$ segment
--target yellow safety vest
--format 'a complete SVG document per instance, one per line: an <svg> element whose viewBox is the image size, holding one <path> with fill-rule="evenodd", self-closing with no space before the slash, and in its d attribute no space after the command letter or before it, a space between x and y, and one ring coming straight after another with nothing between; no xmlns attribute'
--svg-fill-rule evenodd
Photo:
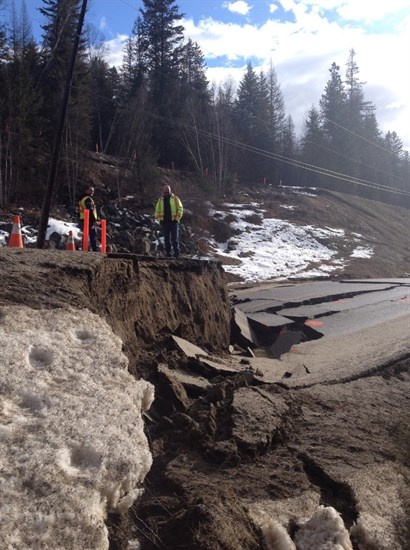
<svg viewBox="0 0 410 550"><path fill-rule="evenodd" d="M170 201L172 220L180 221L182 217L183 213L183 206L181 200L175 195L171 193ZM164 198L160 197L156 203L155 212L155 219L161 222L164 218Z"/></svg>
<svg viewBox="0 0 410 550"><path fill-rule="evenodd" d="M95 220L99 219L98 218L96 206L91 196L87 195L86 194L79 202L80 220L84 220L84 210L86 210L87 209L85 205L86 200L89 199L91 200L93 208L92 209L92 215L94 219Z"/></svg>

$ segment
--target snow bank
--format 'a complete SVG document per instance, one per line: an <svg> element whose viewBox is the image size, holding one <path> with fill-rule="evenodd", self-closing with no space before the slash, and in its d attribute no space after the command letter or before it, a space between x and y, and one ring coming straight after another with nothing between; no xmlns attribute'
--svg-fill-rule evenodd
<svg viewBox="0 0 410 550"><path fill-rule="evenodd" d="M269 550L296 550L296 547L286 530L281 524L274 520L270 520L268 523L262 526L262 531L264 539L265 547Z"/></svg>
<svg viewBox="0 0 410 550"><path fill-rule="evenodd" d="M104 522L107 511L115 509L121 511L129 507L141 493L141 483L150 468L152 459L144 432L141 413L152 405L153 388L148 382L135 380L127 371L127 360L121 351L122 343L103 320L87 310L35 310L22 306L0 307L0 535L3 549L94 549L108 549L107 531Z"/></svg>
<svg viewBox="0 0 410 550"><path fill-rule="evenodd" d="M327 507L320 505L316 509L312 516L307 521L299 520L295 521L299 526L293 542L285 528L280 522L272 519L264 523L261 527L264 538L264 543L267 550L351 550L353 549L348 532L339 513L332 507Z"/></svg>
<svg viewBox="0 0 410 550"><path fill-rule="evenodd" d="M339 513L332 507L326 507L321 505L316 510L312 517L306 522L302 526L297 532L295 536L295 541L296 545L299 550L332 550L351 550L353 549L348 532Z"/></svg>

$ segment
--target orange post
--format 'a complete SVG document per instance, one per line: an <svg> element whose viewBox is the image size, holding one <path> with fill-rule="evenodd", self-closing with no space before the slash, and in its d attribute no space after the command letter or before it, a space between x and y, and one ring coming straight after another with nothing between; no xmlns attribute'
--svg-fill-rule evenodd
<svg viewBox="0 0 410 550"><path fill-rule="evenodd" d="M105 254L106 252L106 242L107 244L106 237L106 221L107 220L103 219L101 221L101 252Z"/></svg>
<svg viewBox="0 0 410 550"><path fill-rule="evenodd" d="M84 211L84 215L83 238L83 251L88 251L89 231L89 210L85 209Z"/></svg>
<svg viewBox="0 0 410 550"><path fill-rule="evenodd" d="M19 215L15 215L13 219L13 224L11 233L9 237L8 246L9 247L23 248L23 242L21 230L20 216Z"/></svg>
<svg viewBox="0 0 410 550"><path fill-rule="evenodd" d="M73 234L74 233L70 230L68 234L68 237L66 245L66 250L69 251L74 251L76 250L75 245Z"/></svg>

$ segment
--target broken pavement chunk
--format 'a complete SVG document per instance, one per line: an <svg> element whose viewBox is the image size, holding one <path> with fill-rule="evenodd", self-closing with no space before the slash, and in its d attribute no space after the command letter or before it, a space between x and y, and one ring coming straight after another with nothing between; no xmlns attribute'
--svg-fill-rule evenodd
<svg viewBox="0 0 410 550"><path fill-rule="evenodd" d="M282 355L290 350L292 346L297 344L301 342L305 337L303 331L299 330L293 331L283 330L279 335L273 345L269 348L271 353L274 358L278 358Z"/></svg>
<svg viewBox="0 0 410 550"><path fill-rule="evenodd" d="M238 343L246 348L250 346L257 346L257 341L256 336L250 325L248 320L246 314L238 308L234 306L233 311L233 320L232 318L233 328L232 333L237 333L234 334L234 338Z"/></svg>
<svg viewBox="0 0 410 550"><path fill-rule="evenodd" d="M195 358L199 356L208 356L208 353L203 350L197 346L181 338L176 336L172 336L172 338L176 343L180 349L184 352L187 357Z"/></svg>

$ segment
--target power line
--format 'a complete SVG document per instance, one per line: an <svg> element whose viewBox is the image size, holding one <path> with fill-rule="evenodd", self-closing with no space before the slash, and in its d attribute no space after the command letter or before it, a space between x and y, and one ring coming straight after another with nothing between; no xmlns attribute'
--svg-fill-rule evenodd
<svg viewBox="0 0 410 550"><path fill-rule="evenodd" d="M332 170L316 165L311 164L278 154L248 145L208 131L200 129L186 123L171 120L151 112L147 112L147 115L167 123L173 126L178 126L200 134L211 139L222 141L227 144L275 160L279 161L292 166L346 182L383 191L402 195L406 196L410 196L410 192L386 186L367 180ZM97 97L109 101L113 100L97 93ZM125 110L131 111L132 107L125 107ZM72 86L72 88L80 89L78 87ZM394 175L389 174L392 178Z"/></svg>
<svg viewBox="0 0 410 550"><path fill-rule="evenodd" d="M362 136L345 127L326 117L324 117L327 121L342 129L347 132L364 141L381 149L386 152L404 160L396 153L386 148L381 145Z"/></svg>
<svg viewBox="0 0 410 550"><path fill-rule="evenodd" d="M333 149L322 144L317 143L311 140L305 139L304 142L309 143L326 151L330 152L335 155L339 156L346 159L351 162L354 162L360 165L371 169L383 174L385 174L390 177L401 181L401 177L397 175L391 173L378 167L372 166L360 160L351 157Z"/></svg>
<svg viewBox="0 0 410 550"><path fill-rule="evenodd" d="M187 128L188 130L196 132L207 137L225 142L225 143L272 159L277 160L290 165L343 181L354 184L406 196L410 196L410 192L403 190L396 189L352 176L314 165L275 153L241 143L219 135L214 134L210 132L196 128L185 123L173 121L152 113L149 114L153 117L173 125Z"/></svg>

